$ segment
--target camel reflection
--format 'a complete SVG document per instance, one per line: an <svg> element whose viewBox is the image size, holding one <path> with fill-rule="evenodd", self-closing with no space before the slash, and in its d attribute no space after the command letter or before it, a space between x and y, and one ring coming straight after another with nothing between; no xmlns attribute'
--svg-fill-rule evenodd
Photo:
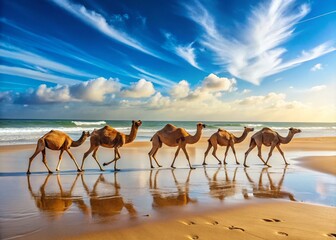
<svg viewBox="0 0 336 240"><path fill-rule="evenodd" d="M253 189L253 196L257 198L267 198L288 199L292 201L296 201L293 194L289 192L283 191L281 191L281 190L286 172L287 166L286 166L283 171L281 178L278 184L276 186L274 183L268 171L268 167L263 168L261 172L260 171L259 181L257 185L250 177L247 172L246 168L244 169L246 176L248 180L252 185ZM269 184L264 184L263 181L263 177L264 173L266 173ZM249 198L246 188L243 191L244 198L247 199Z"/></svg>
<svg viewBox="0 0 336 240"><path fill-rule="evenodd" d="M117 173L114 173L114 181L115 182L111 183L105 180L103 174L100 174L98 178L94 184L93 188L91 191L85 182L84 175L81 175L82 184L86 192L90 199L91 213L93 218L96 218L102 221L106 221L115 216L120 214L124 207L125 207L131 217L136 217L137 213L133 205L133 204L125 202L119 191L120 190L120 186L117 181L117 176L116 178ZM100 188L109 194L103 193L105 194L99 194L99 184L102 187Z"/></svg>
<svg viewBox="0 0 336 240"><path fill-rule="evenodd" d="M210 191L209 193L212 198L217 198L222 201L226 198L235 195L237 191L236 186L236 176L237 170L237 166L234 171L232 180L230 180L226 166L224 166L225 176L225 180L218 180L217 178L219 173L222 167L218 167L211 180L207 172L206 167L204 167L204 173L209 182L209 187Z"/></svg>
<svg viewBox="0 0 336 240"><path fill-rule="evenodd" d="M155 209L162 209L166 207L179 206L184 206L190 203L195 203L198 201L195 199L193 199L189 197L189 185L191 170L189 170L187 178L184 184L180 184L177 180L177 179L174 173L174 169L171 169L171 171L177 191L178 192L165 192L158 188L157 183L158 174L161 170L157 170L154 177L154 182L153 179L153 170L151 170L150 174L149 185L153 199L152 207Z"/></svg>
<svg viewBox="0 0 336 240"><path fill-rule="evenodd" d="M56 218L60 216L69 209L74 202L80 210L84 213L88 213L88 210L82 198L83 197L73 196L72 192L73 192L75 185L80 174L77 174L71 186L70 190L66 191L62 188L61 179L60 175L57 175L57 182L59 189L58 191L46 192L46 188L51 175L50 173L45 179L43 184L41 185L38 193L35 193L32 188L30 180L30 175L27 175L28 190L33 198L38 209L48 214L52 218Z"/></svg>

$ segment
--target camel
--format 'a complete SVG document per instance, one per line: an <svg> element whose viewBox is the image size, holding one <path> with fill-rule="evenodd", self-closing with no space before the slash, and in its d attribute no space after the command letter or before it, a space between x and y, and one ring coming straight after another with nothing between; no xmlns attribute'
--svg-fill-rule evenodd
<svg viewBox="0 0 336 240"><path fill-rule="evenodd" d="M194 144L198 142L201 137L202 133L202 129L206 127L206 125L201 123L197 123L197 130L195 135L190 135L186 130L182 128L178 128L171 124L167 124L164 128L155 133L151 139L152 143L152 148L148 154L149 156L151 168L155 168L152 164L152 156L159 168L161 166L157 160L155 156L158 151L158 149L162 147L162 142L168 146L173 147L178 146L174 159L171 165L172 168L175 168L174 165L176 159L181 148L185 154L186 158L187 158L190 169L196 169L191 166L188 153L187 154L186 145L189 144Z"/></svg>
<svg viewBox="0 0 336 240"><path fill-rule="evenodd" d="M86 192L90 199L91 213L92 217L95 217L102 221L106 221L121 213L121 211L125 208L128 212L131 218L137 217L137 212L132 203L128 203L124 201L124 199L120 193L120 186L117 181L117 172L114 172L114 183L109 182L105 180L103 174L100 174L95 182L92 190L90 190L84 180L84 176L85 175L81 174L81 178L83 186ZM103 189L108 190L108 192L104 194L99 194L99 185L101 184L103 185Z"/></svg>
<svg viewBox="0 0 336 240"><path fill-rule="evenodd" d="M281 178L278 184L276 185L274 184L267 167L263 168L260 174L259 179L258 185L254 182L248 174L246 170L246 168L244 168L245 174L249 182L252 184L253 188L253 196L257 198L268 198L285 199L287 198L292 201L296 201L294 196L292 193L285 191L281 191L284 180L284 177L286 173L287 165L286 166L283 171ZM264 172L266 172L269 183L264 185L262 181ZM249 197L246 189L243 189L243 194L245 199L249 199Z"/></svg>
<svg viewBox="0 0 336 240"><path fill-rule="evenodd" d="M218 167L212 178L212 179L209 177L205 167L204 168L204 173L209 182L209 187L210 193L209 191L210 196L214 198L218 198L222 202L225 198L230 197L235 195L237 191L236 180L236 176L238 168L237 166L235 169L233 175L232 180L230 180L226 166L224 167L225 175L225 180L218 180L217 178L218 174L222 167Z"/></svg>
<svg viewBox="0 0 336 240"><path fill-rule="evenodd" d="M191 172L191 169L190 169L186 180L184 184L179 183L174 173L174 169L171 170L175 185L176 185L177 191L171 192L165 192L161 190L157 187L157 182L158 174L160 170L157 170L154 177L154 182L152 178L152 169L150 173L149 183L150 191L153 198L153 202L152 205L154 209L164 209L165 207L180 206L185 206L189 204L190 203L196 203L198 199L193 199L189 197L189 184Z"/></svg>
<svg viewBox="0 0 336 240"><path fill-rule="evenodd" d="M269 128L265 127L259 131L254 134L251 138L250 144L248 149L245 154L244 165L245 167L249 167L246 164L247 157L250 151L252 151L255 146L259 147L258 148L258 156L264 164L270 167L271 166L267 164L270 158L275 147L277 147L278 150L282 156L284 160L286 165L289 165L284 156L284 154L280 147L280 144L286 144L290 142L295 134L299 133L302 131L299 129L293 128L289 128L289 132L286 138L281 136L275 131ZM267 161L265 162L262 157L261 150L261 146L263 145L270 147L269 146L271 147L268 156Z"/></svg>
<svg viewBox="0 0 336 240"><path fill-rule="evenodd" d="M234 144L244 141L248 134L250 132L254 131L254 128L244 127L244 131L242 135L239 137L234 136L233 134L225 130L220 129L215 133L208 139L208 147L205 153L204 154L204 158L203 165L207 165L206 160L208 153L213 146L213 150L212 155L218 160L219 164L223 164L222 163L216 155L217 148L217 144L221 146L226 146L226 148L224 160L224 164L227 164L226 159L229 147L231 147L232 150L234 154L236 162L236 164L240 164L237 159L236 154L235 147L234 149Z"/></svg>
<svg viewBox="0 0 336 240"><path fill-rule="evenodd" d="M108 148L114 148L114 152L115 154L114 159L109 162L103 164L103 166L109 165L110 163L114 162L114 170L117 171L121 170L116 168L116 164L120 157L119 148L126 144L133 142L136 137L138 129L142 123L140 120L136 121L133 120L131 130L129 135L124 134L119 132L113 128L109 126L104 126L103 128L93 131L90 138L90 147L88 151L84 153L81 166L81 170L84 171L83 166L84 166L84 162L87 156L93 151L92 155L94 159L98 165L101 171L104 171L97 159L96 154L99 147L100 146Z"/></svg>
<svg viewBox="0 0 336 240"><path fill-rule="evenodd" d="M60 150L59 160L55 171L59 171L63 152L66 151L69 155L75 164L79 173L81 171L74 157L70 151L70 147L77 147L85 142L86 138L90 136L90 133L83 131L81 137L76 141L72 140L66 133L56 130L51 130L38 140L35 152L29 159L29 164L27 174L31 174L30 170L31 164L34 158L41 152L42 152L43 159L42 160L47 169L49 173L52 173L47 163L46 156L46 148L53 150Z"/></svg>
<svg viewBox="0 0 336 240"><path fill-rule="evenodd" d="M30 180L30 175L27 176L28 189L31 195L35 202L37 208L42 211L48 213L51 217L56 218L60 216L66 212L74 202L80 210L85 214L89 213L87 208L82 197L73 196L73 192L78 178L79 176L79 172L76 177L71 186L70 190L65 191L62 186L60 178L60 175L57 175L57 183L60 191L56 191L48 192L46 191L49 179L52 174L48 174L44 181L44 183L40 186L39 193L35 193L32 188Z"/></svg>

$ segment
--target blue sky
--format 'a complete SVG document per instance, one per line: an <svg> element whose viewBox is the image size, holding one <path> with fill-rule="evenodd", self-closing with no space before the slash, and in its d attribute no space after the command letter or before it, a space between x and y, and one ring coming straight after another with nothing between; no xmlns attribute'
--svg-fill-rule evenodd
<svg viewBox="0 0 336 240"><path fill-rule="evenodd" d="M136 119L153 120L241 120L260 121L336 121L336 99L334 91L336 83L336 30L336 5L333 0L317 1L299 1L289 0L267 1L110 1L75 1L71 0L29 1L7 1L1 0L1 37L0 98L2 118Z"/></svg>

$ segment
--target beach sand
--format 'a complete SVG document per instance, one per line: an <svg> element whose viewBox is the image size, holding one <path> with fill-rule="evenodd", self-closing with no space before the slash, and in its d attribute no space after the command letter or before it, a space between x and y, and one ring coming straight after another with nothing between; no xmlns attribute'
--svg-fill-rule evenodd
<svg viewBox="0 0 336 240"><path fill-rule="evenodd" d="M326 239L332 239L336 237L336 209L334 203L328 206L289 201L275 197L258 201L251 201L246 204L233 204L230 208L230 202L224 207L215 201L209 202L212 206L208 208L199 202L194 210L192 202L184 206L185 211L181 211L181 208L173 211L159 211L155 214L146 214L145 210L141 212L146 220L137 219L136 224L129 224L131 221L123 221L127 224L117 224L126 214L120 214L119 219L115 216L113 227L104 225L94 230L86 231L79 225L68 227L59 222L48 225L43 229L20 237L26 239L46 238L53 239L185 239ZM289 159L290 166L300 166L329 174L335 184L336 142L336 137L322 137L320 138L296 138L289 144L282 147L286 155L293 156ZM143 186L147 186L147 176L153 177L149 167L148 152L151 147L151 142L134 142L121 149L121 159L118 163L118 168L123 169L118 175L122 183L129 184L131 189L129 195L133 197L132 180L123 180L122 176L145 175ZM35 151L35 145L0 147L1 161L1 170L0 177L6 180L2 184L12 184L16 176L20 176L24 187L29 156ZM246 170L240 165L237 169L230 152L228 158L228 171L231 177L235 168L244 177L244 170L264 176L264 171L255 149L249 154L248 163L251 167ZM193 174L203 172L201 165L207 144L206 139L202 139L199 143L187 147L193 165L198 169L191 171ZM167 173L176 148L163 147L157 154L158 161L164 166L158 177ZM32 174L30 181L34 184L35 179L46 175L46 170L41 161L41 155L38 155L32 165ZM75 166L65 153L61 168L61 177L75 176ZM87 178L91 175L98 176L96 164L90 155L85 163L86 172L79 175ZM283 171L284 165L280 154L275 150L270 163L273 167L270 171ZM181 152L176 162L177 171L186 176L189 171L184 156ZM98 158L101 164L112 159L112 149L101 148L98 152ZM70 149L80 165L81 157L89 146L88 142L79 147ZM249 139L236 146L238 161L243 162L244 153L248 147ZM54 151L47 151L47 158L51 169L55 169L59 153ZM10 224L11 232L3 236L3 239L15 237L16 223L9 223L1 221L3 230ZM216 161L210 154L207 160L209 171L215 172ZM64 227L64 233L59 236L51 234L58 231ZM263 154L266 159L269 148L263 147ZM220 148L217 156L223 156L224 148ZM25 196L21 201L31 201L32 197ZM184 184L175 183L177 187L188 187ZM88 210L83 210L86 206L82 208L84 219ZM82 193L77 189L76 199ZM2 202L2 207L6 209L6 203ZM113 169L112 165L106 167L106 169ZM109 172L105 177L112 177ZM128 215L132 212L127 207ZM91 181L92 189L95 181ZM293 167L292 174L296 171ZM331 188L335 191L334 184ZM65 185L71 186L71 182ZM57 219L63 218L58 215ZM31 209L35 208L33 203ZM92 196L93 192L87 195ZM136 197L141 199L141 195Z"/></svg>

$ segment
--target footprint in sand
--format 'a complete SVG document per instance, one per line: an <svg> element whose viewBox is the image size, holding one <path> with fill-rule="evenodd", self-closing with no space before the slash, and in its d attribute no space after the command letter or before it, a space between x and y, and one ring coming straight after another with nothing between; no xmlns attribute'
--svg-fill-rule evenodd
<svg viewBox="0 0 336 240"><path fill-rule="evenodd" d="M188 225L195 225L196 223L192 221L179 221L183 224Z"/></svg>
<svg viewBox="0 0 336 240"><path fill-rule="evenodd" d="M282 232L277 232L279 235L288 236L288 233Z"/></svg>
<svg viewBox="0 0 336 240"><path fill-rule="evenodd" d="M329 237L331 237L336 238L336 233L330 233L326 235Z"/></svg>
<svg viewBox="0 0 336 240"><path fill-rule="evenodd" d="M191 235L190 237L189 235L189 239L196 240L194 239L199 239L199 236L195 235Z"/></svg>
<svg viewBox="0 0 336 240"><path fill-rule="evenodd" d="M263 221L268 222L281 222L281 220L273 218L271 219L262 219Z"/></svg>
<svg viewBox="0 0 336 240"><path fill-rule="evenodd" d="M228 229L231 230L239 230L244 232L245 230L245 229L238 227L236 227L232 225L233 226L229 226Z"/></svg>

